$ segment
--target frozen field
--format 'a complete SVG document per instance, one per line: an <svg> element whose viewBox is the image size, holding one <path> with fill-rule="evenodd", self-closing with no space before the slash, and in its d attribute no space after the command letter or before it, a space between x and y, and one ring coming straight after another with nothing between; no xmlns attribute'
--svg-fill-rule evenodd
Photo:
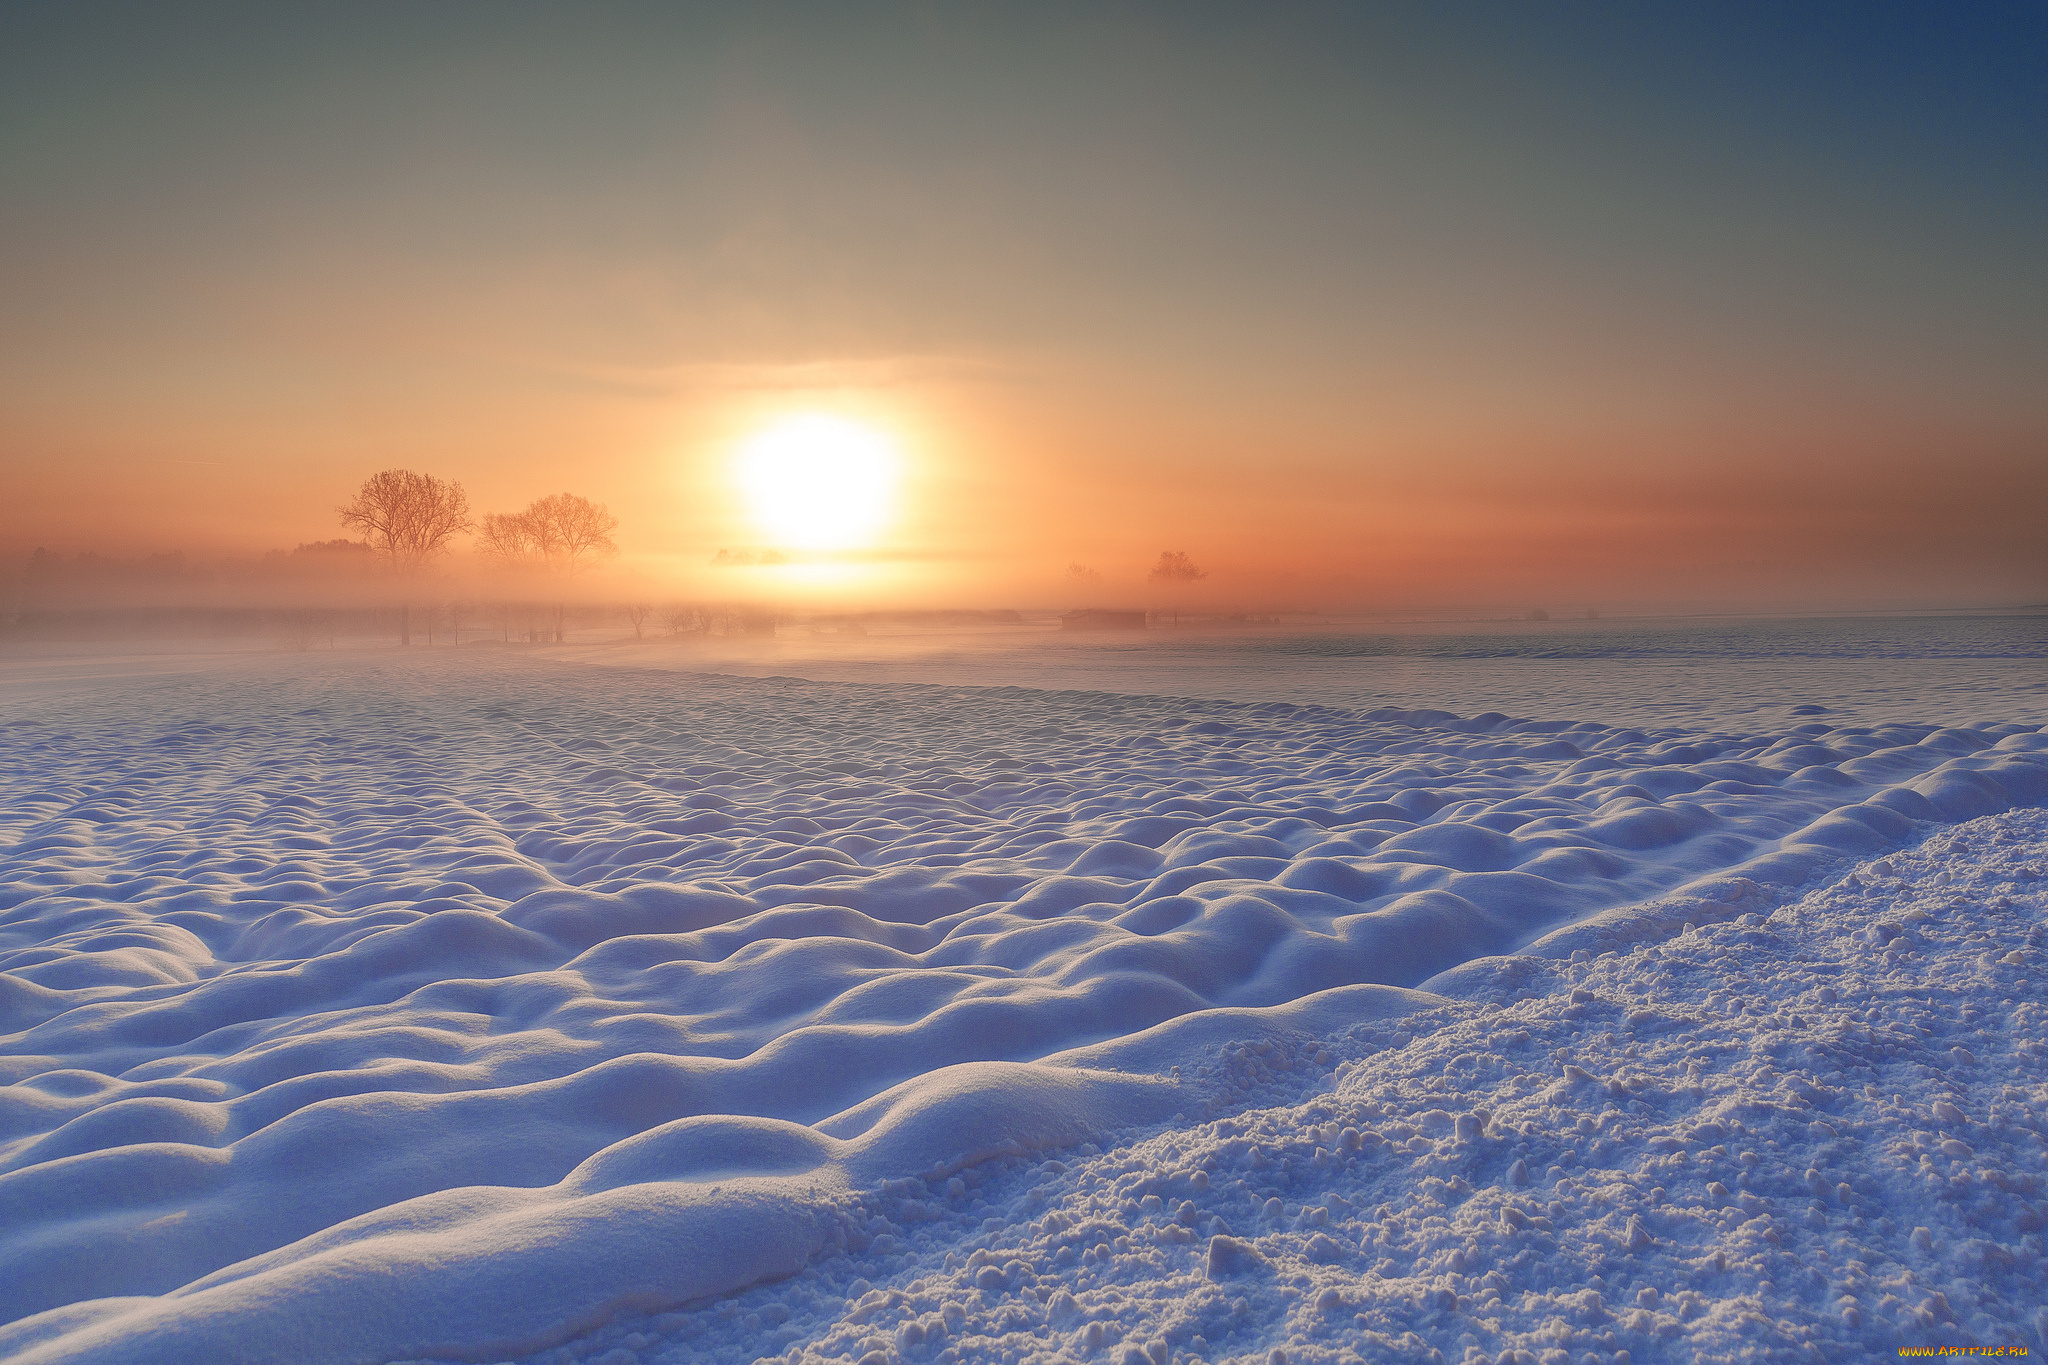
<svg viewBox="0 0 2048 1365"><path fill-rule="evenodd" d="M1496 711L1534 719L1594 719L1608 724L1759 729L1822 705L1835 725L1898 722L1945 725L2025 714L2048 720L2048 610L2023 614L1821 619L1729 618L1397 624L1332 621L1264 627L1155 629L1139 633L1063 633L1050 618L964 630L878 622L859 637L786 628L776 639L658 638L563 650L564 657L627 666L886 683L931 682L976 686L1009 685L1252 701L1282 700L1359 709L1441 709L1467 716Z"/></svg>
<svg viewBox="0 0 2048 1365"><path fill-rule="evenodd" d="M1407 655L1338 670L1329 649L1282 661L1042 656L1027 676L1044 688L1161 679L1112 691L917 684L990 681L990 648L840 661L869 682L703 675L666 642L604 651L611 668L492 648L13 665L0 682L0 1359L27 1362L399 1361L896 1361L1805 1360L1949 1341L2042 1343L2048 1063L2042 1053L2048 775L2038 632L1991 630L1949 656L1912 636L1890 653L1707 648L1690 657ZM1442 708L1370 705L1359 669L1400 668ZM1533 704L1483 706L1524 666Z"/></svg>

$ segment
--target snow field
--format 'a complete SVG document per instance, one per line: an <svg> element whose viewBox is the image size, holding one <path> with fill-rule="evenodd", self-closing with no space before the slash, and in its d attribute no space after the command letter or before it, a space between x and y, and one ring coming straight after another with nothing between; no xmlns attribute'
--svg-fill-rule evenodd
<svg viewBox="0 0 2048 1365"><path fill-rule="evenodd" d="M1187 1362L1856 1360L1910 1345L2043 1345L2048 1297L2048 1059L2040 978L2048 968L2048 816L2037 810L1968 822L1767 915L1752 912L1632 951L1542 964L1540 976L1322 1035L1288 1030L1209 1048L1201 1079L1222 1116L1150 1130L1127 1145L989 1162L937 1187L894 1181L852 1211L868 1245L779 1283L685 1313L623 1321L588 1340L532 1358L533 1365L691 1361L1109 1361L1135 1365ZM1243 1104L1245 1086L1294 1091L1279 1105Z"/></svg>
<svg viewBox="0 0 2048 1365"><path fill-rule="evenodd" d="M1832 726L1819 719L1746 733L1003 689L847 685L567 668L492 653L234 660L214 671L22 698L0 738L0 1323L0 1352L25 1361L498 1359L551 1346L613 1319L796 1276L792 1295L836 1265L1009 1217L988 1198L1027 1176L1000 1168L1163 1123L1176 1132L1251 1105L1292 1102L1332 1058L1373 1066L1398 1016L1413 1048L1475 1018L1502 989L1545 994L1560 961L1763 908L1849 858L2048 794L2048 737L2024 724ZM804 1323L802 1300L766 1302L751 1346ZM1160 1258L1207 1251L1186 1228L1150 1246ZM1220 1211L1241 1239L1262 1225L1236 1204ZM929 1325L887 1349L936 1351ZM1491 1095L1490 1143L1514 1105ZM1244 1274L1278 1264L1254 1239Z"/></svg>
<svg viewBox="0 0 2048 1365"><path fill-rule="evenodd" d="M1817 705L1833 725L1966 724L1978 716L2041 714L2048 701L2048 613L1991 617L1553 621L1545 623L1308 623L1241 629L1161 629L1103 636L1060 632L1041 622L969 631L874 623L863 636L785 632L775 638L663 638L560 649L565 659L627 667L802 677L866 683L940 683L1312 703L1349 710L1432 708L1470 716L1500 710L1535 719L1593 718L1609 725L1746 730L1797 723Z"/></svg>

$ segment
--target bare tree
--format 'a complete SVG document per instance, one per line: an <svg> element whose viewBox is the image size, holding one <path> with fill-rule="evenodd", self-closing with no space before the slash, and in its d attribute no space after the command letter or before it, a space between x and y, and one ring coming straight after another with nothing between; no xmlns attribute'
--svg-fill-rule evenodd
<svg viewBox="0 0 2048 1365"><path fill-rule="evenodd" d="M1148 576L1152 582L1178 589L1207 577L1206 572L1198 567L1184 551L1162 551ZM1174 622L1178 621L1177 604L1174 610Z"/></svg>
<svg viewBox="0 0 2048 1365"><path fill-rule="evenodd" d="M540 570L558 576L567 576L616 551L611 535L618 523L605 507L573 494L563 493L537 499L521 512L486 514L479 531L483 550L508 564ZM553 609L553 623L547 633L559 644L564 634L565 607L558 603Z"/></svg>
<svg viewBox="0 0 2048 1365"><path fill-rule="evenodd" d="M318 637L329 628L330 613L313 609L292 609L284 614L285 633L284 648L296 652L309 651Z"/></svg>
<svg viewBox="0 0 2048 1365"><path fill-rule="evenodd" d="M627 603L622 609L624 615L633 629L636 641L643 638L642 624L651 612L651 605L643 602Z"/></svg>
<svg viewBox="0 0 2048 1365"><path fill-rule="evenodd" d="M1205 578L1208 574L1197 566L1184 551L1162 551L1148 577L1154 582L1169 584L1192 582Z"/></svg>
<svg viewBox="0 0 2048 1365"><path fill-rule="evenodd" d="M402 568L418 569L446 550L450 538L471 527L466 496L459 484L404 470L393 469L380 472L364 482L353 501L338 510L343 525L363 532L372 549Z"/></svg>
<svg viewBox="0 0 2048 1365"><path fill-rule="evenodd" d="M384 556L394 570L409 579L415 577L435 558L444 553L453 536L471 527L466 496L460 484L398 468L377 472L362 485L352 502L338 509L343 526L362 532L374 552ZM410 645L410 603L401 606L401 643Z"/></svg>
<svg viewBox="0 0 2048 1365"><path fill-rule="evenodd" d="M1070 562L1065 571L1066 579L1071 586L1084 587L1093 587L1102 583L1102 575L1099 571L1076 562Z"/></svg>
<svg viewBox="0 0 2048 1365"><path fill-rule="evenodd" d="M668 628L671 635L678 634L686 630L701 630L705 627L702 615L695 607L685 603L672 603L663 609L660 619Z"/></svg>
<svg viewBox="0 0 2048 1365"><path fill-rule="evenodd" d="M437 626L445 632L451 644L460 645L462 628L468 605L460 600L449 600L430 607L430 630Z"/></svg>
<svg viewBox="0 0 2048 1365"><path fill-rule="evenodd" d="M498 557L558 572L572 572L617 551L610 534L619 524L606 508L577 495L562 493L536 500L520 513L492 513L483 518L480 537L484 549Z"/></svg>
<svg viewBox="0 0 2048 1365"><path fill-rule="evenodd" d="M530 562L535 556L536 547L526 517L520 513L491 513L484 516L478 528L479 545L484 552L508 563L519 564Z"/></svg>

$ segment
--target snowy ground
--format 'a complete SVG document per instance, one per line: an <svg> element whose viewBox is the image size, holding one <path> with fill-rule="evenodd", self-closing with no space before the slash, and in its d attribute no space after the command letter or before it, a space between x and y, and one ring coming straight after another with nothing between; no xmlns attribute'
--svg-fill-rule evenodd
<svg viewBox="0 0 2048 1365"><path fill-rule="evenodd" d="M2043 1330L2042 849L2048 756L2038 709L2002 696L1964 725L1850 724L1837 712L1683 728L1048 691L746 679L561 665L507 651L224 659L212 668L16 686L0 741L0 1321L0 1357L25 1361L542 1360L1181 1360L1826 1358L1905 1343L2035 1341Z"/></svg>
<svg viewBox="0 0 2048 1365"><path fill-rule="evenodd" d="M1151 1128L1121 1147L988 1162L959 1182L899 1184L851 1211L873 1242L786 1281L687 1312L626 1320L538 1361L749 1360L781 1350L800 1360L1427 1361L1852 1360L1925 1344L2042 1345L2048 1295L2048 1067L2041 988L2047 818L2038 810L1968 822L1775 911L1702 926L1659 945L1466 980L1456 999L1347 997L1291 1018L1249 1019L1189 1077L1218 1118Z"/></svg>
<svg viewBox="0 0 2048 1365"><path fill-rule="evenodd" d="M2048 610L2009 615L1879 616L1846 619L1718 618L1371 625L1338 621L1229 629L1196 626L1098 634L1061 632L1046 620L960 630L879 621L857 637L788 627L772 639L653 635L644 641L594 640L559 651L564 658L625 666L861 682L1008 685L1252 701L1282 700L1357 709L1441 709L1467 716L1497 711L1534 719L1590 719L1612 725L1756 730L1820 713L1836 725L1937 724L2048 715Z"/></svg>

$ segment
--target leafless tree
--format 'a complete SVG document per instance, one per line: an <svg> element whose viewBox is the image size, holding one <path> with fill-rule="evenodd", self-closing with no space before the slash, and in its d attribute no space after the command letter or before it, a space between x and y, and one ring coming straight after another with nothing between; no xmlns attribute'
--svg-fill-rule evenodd
<svg viewBox="0 0 2048 1365"><path fill-rule="evenodd" d="M1172 588L1182 588L1207 576L1206 572L1198 567L1184 551L1162 551L1148 576L1151 581ZM1178 618L1177 605L1173 611L1173 619L1177 624Z"/></svg>
<svg viewBox="0 0 2048 1365"><path fill-rule="evenodd" d="M627 603L622 610L625 617L633 629L636 640L643 638L642 625L651 610L651 605L643 602Z"/></svg>
<svg viewBox="0 0 2048 1365"><path fill-rule="evenodd" d="M592 559L617 553L611 537L619 522L605 507L578 496L564 493L537 500L527 511L537 526L543 556L551 566L574 571Z"/></svg>
<svg viewBox="0 0 2048 1365"><path fill-rule="evenodd" d="M1064 577L1065 585L1070 595L1077 603L1092 606L1099 605L1103 586L1103 576L1098 570L1078 562L1070 562L1066 568Z"/></svg>
<svg viewBox="0 0 2048 1365"><path fill-rule="evenodd" d="M536 548L527 519L523 513L490 513L483 517L478 528L478 545L485 553L509 564L524 565L536 558Z"/></svg>
<svg viewBox="0 0 2048 1365"><path fill-rule="evenodd" d="M1187 583L1204 579L1208 575L1196 565L1184 551L1168 551L1162 550L1157 561L1148 576L1154 582L1165 584Z"/></svg>
<svg viewBox="0 0 2048 1365"><path fill-rule="evenodd" d="M467 500L461 485L405 470L392 469L380 472L364 482L353 501L339 509L341 523L364 534L372 549L402 568L418 569L446 550L451 537L471 528Z"/></svg>
<svg viewBox="0 0 2048 1365"><path fill-rule="evenodd" d="M538 499L521 512L488 514L480 527L481 548L506 564L541 570L557 576L568 575L617 550L610 534L619 524L606 508L574 494L562 493ZM553 609L553 622L549 633L558 644L564 636L565 607L558 603Z"/></svg>
<svg viewBox="0 0 2048 1365"><path fill-rule="evenodd" d="M572 572L617 551L610 534L619 524L606 508L577 495L562 493L536 500L521 512L488 514L483 520L480 537L484 550L506 560L558 572Z"/></svg>
<svg viewBox="0 0 2048 1365"><path fill-rule="evenodd" d="M702 630L704 626L703 615L694 607L685 603L671 603L663 609L660 619L672 635L688 630Z"/></svg>
<svg viewBox="0 0 2048 1365"><path fill-rule="evenodd" d="M309 651L319 636L328 629L330 613L312 609L294 609L286 612L284 618L285 631L284 648L296 652Z"/></svg>
<svg viewBox="0 0 2048 1365"><path fill-rule="evenodd" d="M495 613L501 629L502 640L508 643L517 638L529 643L543 643L552 633L543 630L544 612L540 605L526 601L508 601L500 604Z"/></svg>
<svg viewBox="0 0 2048 1365"><path fill-rule="evenodd" d="M469 605L459 600L450 600L434 605L430 610L430 632L437 628L443 631L451 644L460 645L463 622Z"/></svg>
<svg viewBox="0 0 2048 1365"><path fill-rule="evenodd" d="M362 485L352 502L338 509L343 526L362 532L374 552L384 556L393 568L409 579L415 577L435 558L445 551L453 536L472 527L466 496L460 484L398 468L377 472ZM401 642L410 645L411 607L401 606Z"/></svg>

